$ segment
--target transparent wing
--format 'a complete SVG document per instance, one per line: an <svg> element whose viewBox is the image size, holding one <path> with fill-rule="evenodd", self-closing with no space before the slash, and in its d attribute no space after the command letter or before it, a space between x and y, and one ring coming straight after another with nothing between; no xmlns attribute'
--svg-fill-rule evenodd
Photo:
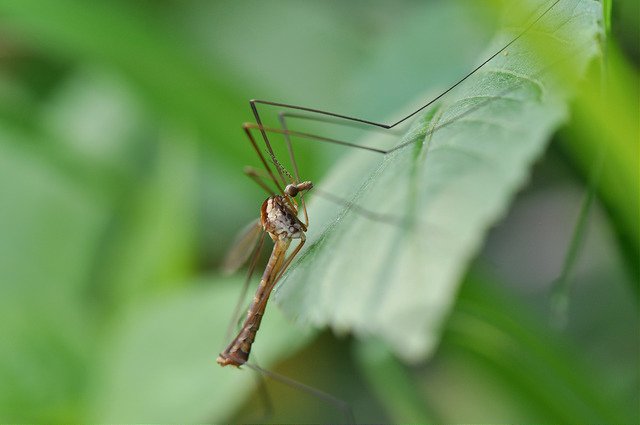
<svg viewBox="0 0 640 425"><path fill-rule="evenodd" d="M238 270L248 259L251 254L253 249L258 241L262 231L262 227L258 219L252 221L239 232L224 260L222 267L222 272L225 274L230 274Z"/></svg>

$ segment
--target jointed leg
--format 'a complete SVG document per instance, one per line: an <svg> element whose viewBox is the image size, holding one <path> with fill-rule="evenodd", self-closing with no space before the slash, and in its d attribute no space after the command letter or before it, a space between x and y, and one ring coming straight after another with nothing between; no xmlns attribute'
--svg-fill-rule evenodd
<svg viewBox="0 0 640 425"><path fill-rule="evenodd" d="M368 131L378 131L383 133L397 136L403 133L396 131L392 131L392 129L386 129L382 127L373 126L354 121L350 121L328 116L316 115L309 113L292 112L287 110L283 110L278 113L279 121L286 118L291 119L307 120L310 121L326 123L338 125L342 127L349 127L367 130Z"/></svg>
<svg viewBox="0 0 640 425"><path fill-rule="evenodd" d="M298 253L306 242L306 239L303 234L303 236L300 240L300 242L296 247L292 253L290 254L284 262L283 265L278 273L279 274L275 277L274 284L277 283L287 269L291 263L293 259Z"/></svg>
<svg viewBox="0 0 640 425"><path fill-rule="evenodd" d="M290 130L269 128L256 123L244 123L243 126L248 135L251 129L258 129L262 132L267 133L271 133L287 135L304 139L330 143L345 146L369 151L382 154L386 154L390 152L390 150L381 149L358 144L354 143L312 134ZM264 157L260 154L263 161L264 163ZM255 142L252 136L249 138Z"/></svg>
<svg viewBox="0 0 640 425"><path fill-rule="evenodd" d="M462 83L466 80L490 61L503 52L518 40L526 33L561 0L556 0L530 23L515 37L511 41L495 52L477 66L440 94L416 110L392 124L386 124L332 112L308 107L264 100L253 99L249 101L254 116L258 125L262 128L262 122L256 105L260 104L308 112L329 117L350 121L387 129L393 128L409 119L437 101ZM268 150L273 153L265 131L260 130Z"/></svg>
<svg viewBox="0 0 640 425"><path fill-rule="evenodd" d="M328 138L307 133L303 133L284 129L276 129L261 127L253 123L245 123L243 127L249 131L255 128L259 128L267 133L271 133L282 134L286 136L293 136L303 138L308 140L326 142L353 147L381 154L385 154L399 148L397 147L388 150L384 150ZM354 211L371 220L391 224L400 223L399 218L373 212L361 207L353 205L353 203L322 191L315 189L317 193L329 201L343 205L349 205ZM304 196L301 192L300 196L301 204L305 218L305 225L308 225L308 216ZM271 177L264 176L266 179Z"/></svg>
<svg viewBox="0 0 640 425"><path fill-rule="evenodd" d="M293 167L296 183L299 183L301 181L298 168L293 149L284 114L281 113L278 115L281 126L285 133L283 134L289 155L290 160ZM309 224L309 218L305 200L304 197L304 193L300 193L300 202L302 207L304 218L304 223L307 228Z"/></svg>
<svg viewBox="0 0 640 425"><path fill-rule="evenodd" d="M270 421L274 413L273 402L272 398L269 394L266 383L266 379L262 374L255 370L254 371L254 375L256 379L257 385L257 391L260 396L262 403L264 407L264 411L263 415L252 422L259 423L266 423ZM258 362L256 359L255 354L252 355L253 363L258 367L260 367Z"/></svg>
<svg viewBox="0 0 640 425"><path fill-rule="evenodd" d="M356 424L355 419L351 407L348 403L329 394L277 373L261 368L255 364L248 362L244 364L253 370L263 374L268 377L289 386L303 391L327 402L333 405L343 412L347 424Z"/></svg>
<svg viewBox="0 0 640 425"><path fill-rule="evenodd" d="M256 152L260 159L265 169L269 175L271 179L276 185L280 193L284 192L283 191L283 187L280 182L283 182L286 186L286 181L279 167L276 167L281 180L276 179L276 178L268 163L262 153L258 147L254 138L251 132L252 125L245 123L243 125L243 129L249 140L252 146ZM276 159L270 145L268 145L269 151L272 159Z"/></svg>
<svg viewBox="0 0 640 425"><path fill-rule="evenodd" d="M268 173L250 166L246 166L243 170L244 173L261 187L271 196L275 195L275 193L267 184L267 182L271 182L277 184Z"/></svg>
<svg viewBox="0 0 640 425"><path fill-rule="evenodd" d="M256 268L264 242L266 233L262 232L252 254L249 268L242 287L241 292L233 312L232 317L227 329L226 340L230 340L235 330L237 323L241 321L243 309L244 300L248 291L249 285Z"/></svg>
<svg viewBox="0 0 640 425"><path fill-rule="evenodd" d="M318 115L327 119L356 123L388 130L393 128L406 121L428 107L464 82L473 74L484 66L490 61L503 52L518 40L526 33L561 0L555 0L551 5L547 7L534 19L515 37L448 88L437 96L419 108L392 124L386 124L360 118L318 109L278 102L254 99L250 100L249 103L256 122L256 128L259 129L268 152L272 159L275 161L275 156L257 107L258 104L305 112ZM245 128L246 131L268 172L273 175L271 170L255 143L249 131ZM286 180L281 170L276 167L282 182L286 185ZM348 143L339 143L337 144L352 145ZM283 131L287 131L285 123ZM284 133L294 135L294 132ZM321 140L317 136L315 140ZM300 134L300 137L305 137Z"/></svg>

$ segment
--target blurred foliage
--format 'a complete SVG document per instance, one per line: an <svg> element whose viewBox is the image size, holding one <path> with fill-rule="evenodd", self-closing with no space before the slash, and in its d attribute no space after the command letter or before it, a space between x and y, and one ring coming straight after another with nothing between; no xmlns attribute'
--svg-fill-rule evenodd
<svg viewBox="0 0 640 425"><path fill-rule="evenodd" d="M497 24L484 4L473 2L246 2L164 1L160 2L0 0L0 388L0 420L6 422L187 422L256 421L261 419L261 396L252 393L254 377L248 370L222 369L215 364L242 278L219 278L216 270L235 232L256 215L264 194L241 174L243 164L259 165L239 126L252 117L246 100L258 98L295 103L378 120L399 116L408 106L442 90L474 65ZM359 422L638 422L638 143L638 4L630 0L613 3L606 55L585 80L572 109L573 118L534 169L530 183L490 235L466 278L433 359L411 367L403 364L376 341L339 338L294 327L271 305L253 353L260 364L349 401ZM267 381L273 412L267 422L341 422L340 411L296 389ZM569 274L567 317L561 329L548 321L550 285L560 274L570 240L578 240L579 253ZM295 152L306 177L317 181L345 150L302 142ZM365 133L298 121L295 128L341 138L361 138ZM583 193L595 187L596 196L581 234L573 235Z"/></svg>

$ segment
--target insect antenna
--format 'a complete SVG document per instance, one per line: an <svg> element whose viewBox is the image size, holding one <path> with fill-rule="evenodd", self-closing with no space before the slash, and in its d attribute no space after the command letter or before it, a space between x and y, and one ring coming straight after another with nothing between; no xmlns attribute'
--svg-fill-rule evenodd
<svg viewBox="0 0 640 425"><path fill-rule="evenodd" d="M291 183L295 183L299 182L299 179L294 179L294 178L287 170L278 160L273 154L268 151L267 150L267 154L271 156L270 157L271 161L274 165L279 171L279 173L286 175L289 179Z"/></svg>

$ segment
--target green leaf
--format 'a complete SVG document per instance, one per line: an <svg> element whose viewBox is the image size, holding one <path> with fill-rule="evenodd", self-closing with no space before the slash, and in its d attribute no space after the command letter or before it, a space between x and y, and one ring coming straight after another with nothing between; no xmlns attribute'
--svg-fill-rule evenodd
<svg viewBox="0 0 640 425"><path fill-rule="evenodd" d="M288 314L317 326L330 326L339 332L351 331L360 336L375 335L387 343L396 354L409 361L419 361L431 352L439 340L442 323L454 300L460 279L489 227L504 214L514 194L527 181L529 167L540 156L552 134L566 119L566 101L573 85L598 49L597 37L600 32L601 3L593 1L561 0L526 34L416 121L397 147L380 160L369 153L353 153L335 167L330 178L318 187L325 191L342 196L361 208L397 218L392 224L367 220L349 208L339 208L317 199L310 207L312 221L307 248L277 289L276 299ZM519 29L499 34L493 44L481 58L486 58L512 40L526 26L521 23ZM539 16L543 7L527 16Z"/></svg>

